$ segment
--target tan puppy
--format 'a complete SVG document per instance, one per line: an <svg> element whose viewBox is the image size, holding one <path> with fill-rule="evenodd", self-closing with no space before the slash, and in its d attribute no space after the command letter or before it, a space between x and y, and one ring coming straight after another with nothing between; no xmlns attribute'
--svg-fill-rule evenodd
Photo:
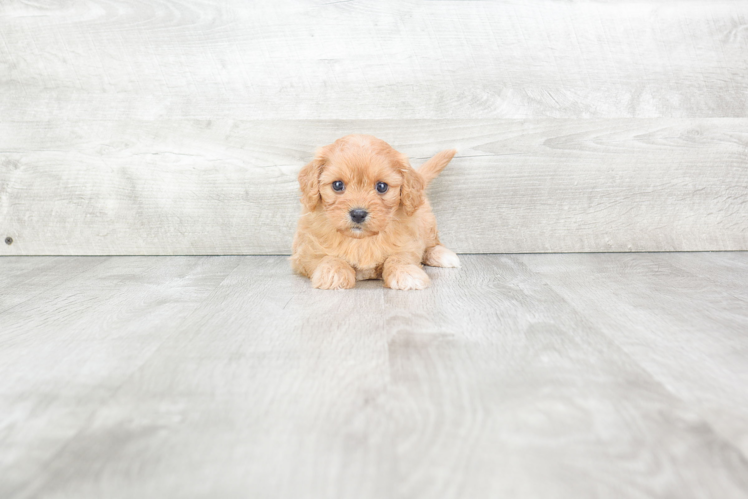
<svg viewBox="0 0 748 500"><path fill-rule="evenodd" d="M303 207L293 245L292 266L295 271L310 278L314 287L324 289L353 289L356 280L383 279L386 287L403 290L424 289L430 281L420 264L441 267L459 267L459 259L455 253L440 245L435 218L424 192L425 187L434 179L456 154L456 150L442 151L428 161L417 171L410 166L408 158L380 139L366 135L350 135L339 139L332 144L319 149L314 159L301 170L298 177L302 193L301 200Z"/></svg>

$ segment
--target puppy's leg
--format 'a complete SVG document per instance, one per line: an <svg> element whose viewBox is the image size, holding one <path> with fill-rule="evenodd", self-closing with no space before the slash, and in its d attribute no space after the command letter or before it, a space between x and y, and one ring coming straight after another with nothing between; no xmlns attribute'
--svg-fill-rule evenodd
<svg viewBox="0 0 748 500"><path fill-rule="evenodd" d="M426 249L423 259L423 264L430 266L435 267L460 268L460 260L456 254L442 245L436 245Z"/></svg>
<svg viewBox="0 0 748 500"><path fill-rule="evenodd" d="M311 276L312 286L321 289L349 289L355 287L356 275L355 270L346 262L341 259L331 256L327 256L320 260Z"/></svg>
<svg viewBox="0 0 748 500"><path fill-rule="evenodd" d="M420 266L420 257L414 254L406 253L401 253L390 256L384 263L382 276L386 287L399 290L418 290L423 289L429 286L430 280L428 276Z"/></svg>

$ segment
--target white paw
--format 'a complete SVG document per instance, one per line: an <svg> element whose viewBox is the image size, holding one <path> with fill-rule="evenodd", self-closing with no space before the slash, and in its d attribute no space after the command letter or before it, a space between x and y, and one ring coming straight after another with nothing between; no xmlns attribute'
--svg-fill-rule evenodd
<svg viewBox="0 0 748 500"><path fill-rule="evenodd" d="M319 289L334 289L338 290L354 288L355 284L356 278L355 272L350 266L344 265L327 263L322 262L315 270L311 278L312 286Z"/></svg>
<svg viewBox="0 0 748 500"><path fill-rule="evenodd" d="M390 288L398 290L420 290L428 287L430 282L428 275L419 267L415 265L404 265L394 268L388 275L384 285Z"/></svg>
<svg viewBox="0 0 748 500"><path fill-rule="evenodd" d="M428 249L427 250L424 256L424 264L434 267L455 268L460 268L460 261L458 256L452 251L441 245L437 245Z"/></svg>

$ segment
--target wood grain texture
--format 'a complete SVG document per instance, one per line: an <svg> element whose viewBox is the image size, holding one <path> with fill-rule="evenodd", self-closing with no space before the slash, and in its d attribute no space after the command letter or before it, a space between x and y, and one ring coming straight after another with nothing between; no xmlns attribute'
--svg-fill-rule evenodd
<svg viewBox="0 0 748 500"><path fill-rule="evenodd" d="M391 119L502 118L747 117L748 59L748 4L739 0L715 0L683 3L668 0L584 2L503 0L490 2L391 0L372 3L285 0L264 4L234 0L216 3L197 0L103 1L76 3L34 3L21 0L5 0L0 7L0 116L7 121L162 119Z"/></svg>
<svg viewBox="0 0 748 500"><path fill-rule="evenodd" d="M288 254L300 208L296 175L316 148L350 132L373 133L410 156L415 166L443 148L456 147L460 153L429 189L443 242L453 250L466 253L517 252L740 250L748 247L748 119L706 119L538 120L292 121L151 121L0 123L0 237L13 236L13 245L0 244L0 255L233 254Z"/></svg>
<svg viewBox="0 0 748 500"><path fill-rule="evenodd" d="M41 257L32 258L14 257L0 259L0 312L4 312L20 303L30 300L49 289L60 285L99 264L106 261L106 257L73 259Z"/></svg>
<svg viewBox="0 0 748 500"><path fill-rule="evenodd" d="M746 207L748 188L748 3L738 0L569 2L558 0L326 2L291 0L272 2L177 0L46 3L6 0L0 6L0 255L288 254L298 211L295 174L317 147L353 131L378 134L418 161L451 146L461 154L431 190L444 241L458 252L515 252L748 250ZM6 235L15 238L12 246L1 243Z"/></svg>
<svg viewBox="0 0 748 500"><path fill-rule="evenodd" d="M741 263L740 268L719 254L674 254L629 256L593 255L548 256L542 260L527 256L520 257L534 271L541 273L552 287L573 306L587 313L591 322L611 337L643 367L690 407L698 410L715 431L726 437L748 457L748 419L744 418L748 410L748 367L744 355L748 350L748 253L733 254ZM703 320L709 317L710 327L706 329Z"/></svg>
<svg viewBox="0 0 748 500"><path fill-rule="evenodd" d="M0 495L7 496L29 482L30 473L49 466L83 428L94 414L145 361L191 310L200 298L204 298L238 263L235 258L184 258L169 260L142 257L107 259L89 258L59 258L56 270L40 268L33 296L26 300L15 300L16 305L0 313L0 365L2 369L0 380L0 442L0 477ZM49 274L54 279L67 270L68 280L60 284L41 279ZM19 297L31 296L30 290L19 290ZM13 289L4 291L13 297Z"/></svg>
<svg viewBox="0 0 748 500"><path fill-rule="evenodd" d="M353 291L331 292L311 289L308 280L292 275L285 257L113 257L35 300L23 302L0 314L0 394L4 410L0 428L2 496L39 497L188 497L744 497L748 492L748 463L744 441L748 410L745 406L748 253L704 254L618 254L602 255L464 256L461 270L428 268L433 287L419 293L385 290L379 281L360 282Z"/></svg>

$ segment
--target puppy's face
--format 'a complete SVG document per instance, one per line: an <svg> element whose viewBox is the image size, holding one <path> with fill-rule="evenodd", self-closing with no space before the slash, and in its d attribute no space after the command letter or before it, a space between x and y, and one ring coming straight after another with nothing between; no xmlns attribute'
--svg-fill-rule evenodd
<svg viewBox="0 0 748 500"><path fill-rule="evenodd" d="M322 171L319 182L319 188L322 204L326 215L339 232L352 237L359 238L374 235L385 229L400 203L400 192L403 180L401 174L383 158L374 156L367 158L354 156L336 155Z"/></svg>
<svg viewBox="0 0 748 500"><path fill-rule="evenodd" d="M419 175L410 167L407 158L382 141L369 136L346 136L331 145L321 149L313 161L304 168L298 176L302 192L302 201L310 211L321 205L325 215L338 232L353 238L363 238L375 235L384 230L392 221L398 208L402 205L407 215L411 215L422 203L423 185Z"/></svg>

